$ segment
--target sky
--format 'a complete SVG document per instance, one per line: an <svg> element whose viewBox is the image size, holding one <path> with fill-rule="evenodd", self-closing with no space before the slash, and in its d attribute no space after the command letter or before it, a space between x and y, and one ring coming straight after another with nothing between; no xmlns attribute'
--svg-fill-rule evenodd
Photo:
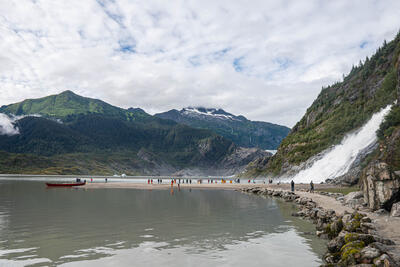
<svg viewBox="0 0 400 267"><path fill-rule="evenodd" d="M138 106L151 114L191 106L199 106L220 108L237 115L241 114L252 120L259 120L282 124L291 127L300 119L323 87L341 80L343 75L349 72L352 66L374 53L384 40L392 40L400 29L400 0L394 0L246 0L203 0L199 1L157 0L130 1L126 0L67 0L7 0L0 3L0 106L21 101L27 98L36 98L71 90L80 95L101 99L111 104L125 108Z"/></svg>

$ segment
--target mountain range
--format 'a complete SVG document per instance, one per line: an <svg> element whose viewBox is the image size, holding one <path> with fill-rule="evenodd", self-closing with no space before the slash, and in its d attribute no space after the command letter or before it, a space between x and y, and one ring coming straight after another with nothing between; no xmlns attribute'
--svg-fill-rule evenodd
<svg viewBox="0 0 400 267"><path fill-rule="evenodd" d="M290 130L288 127L287 127L266 122L255 121L251 121L242 116L236 116L221 109L198 107L190 107L179 110L179 111L175 109L162 113L155 114L156 117L167 119L196 128L213 130L212 131L231 140L239 146L248 147L256 147L268 150L276 150L283 138L287 136Z"/></svg>
<svg viewBox="0 0 400 267"><path fill-rule="evenodd" d="M232 175L242 170L249 162L259 157L270 157L269 153L257 148L247 148L239 146L232 141L210 130L196 128L148 114L140 108L123 109L99 100L80 96L69 90L58 94L36 99L28 99L18 103L2 106L0 112L8 115L17 131L13 134L0 134L0 173L7 173L78 174L103 174L124 173L134 175L142 174L163 175L175 174L190 175Z"/></svg>

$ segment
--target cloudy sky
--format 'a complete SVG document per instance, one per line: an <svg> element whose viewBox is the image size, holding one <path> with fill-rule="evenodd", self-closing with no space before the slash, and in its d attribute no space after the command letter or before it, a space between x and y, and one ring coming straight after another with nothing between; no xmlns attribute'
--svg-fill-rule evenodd
<svg viewBox="0 0 400 267"><path fill-rule="evenodd" d="M400 0L245 0L158 1L100 0L8 0L0 2L0 105L57 93L68 89L85 96L99 98L120 107L140 107L151 113L189 106L219 107L235 114L242 114L253 120L262 120L293 126L300 118L318 94L322 86L337 81L362 59L371 54L386 40L392 40L400 28Z"/></svg>

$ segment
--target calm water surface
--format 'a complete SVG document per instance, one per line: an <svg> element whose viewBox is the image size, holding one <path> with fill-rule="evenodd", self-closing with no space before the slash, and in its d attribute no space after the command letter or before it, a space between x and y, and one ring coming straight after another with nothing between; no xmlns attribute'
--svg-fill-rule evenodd
<svg viewBox="0 0 400 267"><path fill-rule="evenodd" d="M89 190L66 188L47 189L42 181L22 181L0 180L0 266L179 266L318 266L321 262L320 258L325 248L324 242L307 233L316 230L311 223L289 216L294 209L293 204L283 202L275 199L243 194L233 191L223 190L184 190L172 193L168 190L100 189Z"/></svg>

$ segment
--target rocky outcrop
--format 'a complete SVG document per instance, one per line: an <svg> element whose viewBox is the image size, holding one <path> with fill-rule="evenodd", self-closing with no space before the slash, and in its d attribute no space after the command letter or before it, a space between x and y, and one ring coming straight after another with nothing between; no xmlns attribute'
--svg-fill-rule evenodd
<svg viewBox="0 0 400 267"><path fill-rule="evenodd" d="M357 192L352 192L344 196L344 204L353 208L355 208L364 203L363 194L363 192L359 191L355 191Z"/></svg>
<svg viewBox="0 0 400 267"><path fill-rule="evenodd" d="M137 153L137 157L147 163L142 165L142 169L141 172L145 174L158 175L165 175L170 174L176 171L174 167L169 164L165 162L156 155L147 150L143 148Z"/></svg>
<svg viewBox="0 0 400 267"><path fill-rule="evenodd" d="M247 165L252 161L261 159L268 160L273 154L257 148L250 148L238 147L234 152L223 159L220 165L224 169L230 171L230 175L238 173L244 170Z"/></svg>
<svg viewBox="0 0 400 267"><path fill-rule="evenodd" d="M382 208L384 208L389 211L393 203L398 201L400 196L400 178L397 174L392 171L387 163L378 161L373 161L367 168L365 172L364 177L362 181L362 185L365 201L367 202L370 209L375 210Z"/></svg>
<svg viewBox="0 0 400 267"><path fill-rule="evenodd" d="M311 220L316 226L316 235L322 238L329 239L327 246L327 251L324 257L325 263L321 266L398 266L393 257L393 241L379 236L371 219L366 214L356 211L352 213L345 212L343 215L338 214L333 210L327 210L320 207L312 199L305 197L301 197L292 192L279 190L274 190L258 187L252 188L245 188L241 190L243 192L266 196L280 197L287 201L293 202L299 205L299 211L292 214L292 216L303 217ZM359 192L354 192L351 196L347 197L347 201L358 199L363 195Z"/></svg>
<svg viewBox="0 0 400 267"><path fill-rule="evenodd" d="M393 217L400 217L400 202L396 202L398 203L394 203L392 206L390 215Z"/></svg>

